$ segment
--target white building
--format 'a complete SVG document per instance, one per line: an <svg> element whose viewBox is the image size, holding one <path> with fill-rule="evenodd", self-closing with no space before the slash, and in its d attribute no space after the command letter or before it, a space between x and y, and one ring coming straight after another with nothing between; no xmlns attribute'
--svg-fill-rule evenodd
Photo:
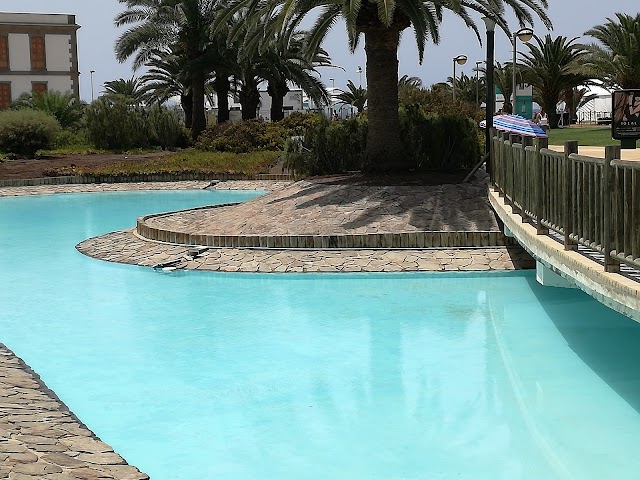
<svg viewBox="0 0 640 480"><path fill-rule="evenodd" d="M60 14L10 13L0 12L0 110L5 109L23 93L35 91L50 91L71 92L79 99L79 93L77 43L77 31L80 27L76 24L74 15Z"/></svg>

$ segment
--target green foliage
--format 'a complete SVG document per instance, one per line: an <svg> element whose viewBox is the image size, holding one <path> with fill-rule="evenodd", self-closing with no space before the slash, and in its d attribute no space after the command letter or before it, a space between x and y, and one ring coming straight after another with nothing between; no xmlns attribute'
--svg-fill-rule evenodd
<svg viewBox="0 0 640 480"><path fill-rule="evenodd" d="M292 113L279 122L283 127L289 131L290 135L303 135L308 129L317 125L324 117L318 113L305 113L296 111Z"/></svg>
<svg viewBox="0 0 640 480"><path fill-rule="evenodd" d="M70 92L63 93L55 91L40 93L26 93L20 96L16 101L12 103L11 108L16 110L28 108L45 112L56 118L62 128L72 128L78 126L83 116L85 104L77 100L75 96Z"/></svg>
<svg viewBox="0 0 640 480"><path fill-rule="evenodd" d="M356 118L343 121L330 121L322 116L320 121L315 125L307 130L303 140L293 139L287 143L284 166L296 174L309 175L317 175L339 173L362 168L363 155L366 144L367 122L365 118Z"/></svg>
<svg viewBox="0 0 640 480"><path fill-rule="evenodd" d="M199 138L195 148L206 151L216 151L240 153L245 153L255 151L282 151L286 140L291 134L280 122L270 123L257 120L250 120L235 124L228 122L212 126L206 129Z"/></svg>
<svg viewBox="0 0 640 480"><path fill-rule="evenodd" d="M102 97L90 104L86 111L86 121L89 141L96 147L100 149L114 150L119 151L143 147L150 145L150 125L145 111L139 107L131 106L125 98L113 97Z"/></svg>
<svg viewBox="0 0 640 480"><path fill-rule="evenodd" d="M456 113L436 114L414 106L400 110L401 130L403 142L417 169L436 170L453 170L473 166L481 156L481 147L478 134L479 128L473 120L465 116Z"/></svg>
<svg viewBox="0 0 640 480"><path fill-rule="evenodd" d="M183 128L180 119L180 115L176 110L172 110L159 105L154 105L148 112L148 121L152 144L160 146L163 150L166 149L173 150L177 148L185 148L189 145L190 139L190 132Z"/></svg>
<svg viewBox="0 0 640 480"><path fill-rule="evenodd" d="M60 125L55 118L45 112L26 109L15 111L9 110L0 113L0 151L11 153L27 157L33 157L37 150L49 147L60 129Z"/></svg>

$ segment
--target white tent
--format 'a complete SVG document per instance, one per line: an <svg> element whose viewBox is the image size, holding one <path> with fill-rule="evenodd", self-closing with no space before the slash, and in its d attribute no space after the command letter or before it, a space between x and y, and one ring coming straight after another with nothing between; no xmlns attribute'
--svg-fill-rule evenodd
<svg viewBox="0 0 640 480"><path fill-rule="evenodd" d="M580 123L588 122L599 123L610 123L612 108L611 92L599 86L589 86L587 95L592 94L597 95L596 97L585 104L577 112L577 118Z"/></svg>

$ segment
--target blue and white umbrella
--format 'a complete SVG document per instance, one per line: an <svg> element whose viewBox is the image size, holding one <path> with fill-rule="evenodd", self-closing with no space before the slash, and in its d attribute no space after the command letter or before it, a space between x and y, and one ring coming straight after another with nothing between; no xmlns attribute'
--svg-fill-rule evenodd
<svg viewBox="0 0 640 480"><path fill-rule="evenodd" d="M510 115L498 115L493 118L493 127L499 130L520 135L529 137L548 138L548 136L542 128L532 121L518 115ZM485 128L486 126L486 121L484 120L480 123L480 127Z"/></svg>

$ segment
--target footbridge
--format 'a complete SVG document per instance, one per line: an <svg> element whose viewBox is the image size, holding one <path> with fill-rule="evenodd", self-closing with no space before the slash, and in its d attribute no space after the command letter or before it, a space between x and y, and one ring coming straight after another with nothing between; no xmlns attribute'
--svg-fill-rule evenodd
<svg viewBox="0 0 640 480"><path fill-rule="evenodd" d="M515 238L537 261L537 281L546 286L579 288L609 307L635 320L640 322L640 161L622 160L620 146L606 147L604 158L579 155L577 142L566 142L563 153L548 149L547 139L528 139L495 131L492 137L492 168L489 191L489 201L504 225L505 233Z"/></svg>

